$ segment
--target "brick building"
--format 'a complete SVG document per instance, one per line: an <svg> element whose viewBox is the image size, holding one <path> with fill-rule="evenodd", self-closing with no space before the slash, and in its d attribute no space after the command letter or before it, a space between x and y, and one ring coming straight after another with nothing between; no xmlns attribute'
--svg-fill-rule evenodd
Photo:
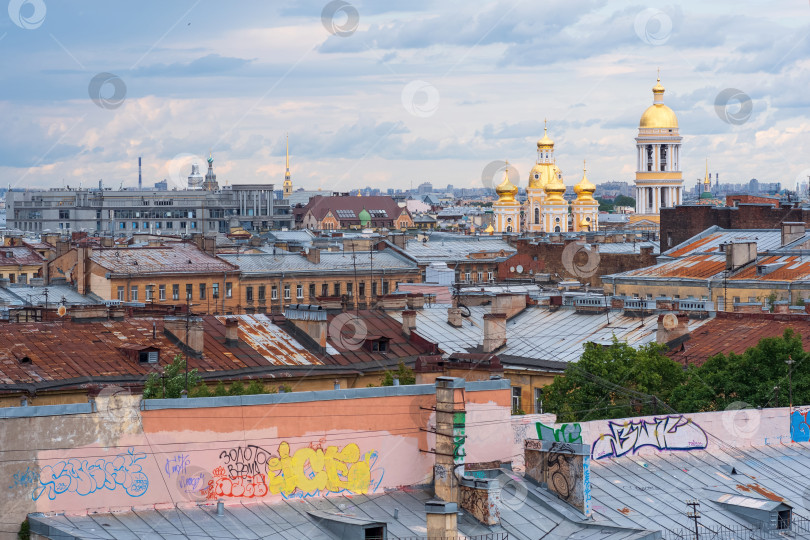
<svg viewBox="0 0 810 540"><path fill-rule="evenodd" d="M731 196L726 200L735 206L718 207L694 205L685 205L662 209L660 216L660 248L662 252L682 243L713 226L717 226L723 229L779 229L782 222L799 222L810 223L810 208L799 207L797 203L784 203L775 206L774 201L763 203L748 203L738 196Z"/></svg>

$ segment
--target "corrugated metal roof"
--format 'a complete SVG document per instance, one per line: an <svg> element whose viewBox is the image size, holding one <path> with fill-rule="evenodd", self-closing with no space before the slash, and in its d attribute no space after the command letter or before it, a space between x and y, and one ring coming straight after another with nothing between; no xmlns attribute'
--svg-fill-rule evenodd
<svg viewBox="0 0 810 540"><path fill-rule="evenodd" d="M271 273L292 272L345 273L354 271L355 265L359 271L368 272L372 267L372 255L368 252L320 252L320 263L310 262L305 256L298 253L279 252L275 254L223 254L219 257L240 268L243 274L254 275L259 275ZM373 251L373 268L375 272L384 270L400 270L417 269L416 265L412 262L390 250Z"/></svg>
<svg viewBox="0 0 810 540"><path fill-rule="evenodd" d="M626 277L656 279L677 277L681 278L704 279L710 278L724 272L726 261L725 254L714 255L710 254L702 254L687 256L654 265L625 272L613 274L612 277Z"/></svg>
<svg viewBox="0 0 810 540"><path fill-rule="evenodd" d="M238 333L239 339L244 341L248 346L261 355L270 363L276 365L320 365L324 363L305 348L292 336L277 326L266 316L262 314L254 315L218 316L215 319L224 324L225 319L235 319L239 321Z"/></svg>
<svg viewBox="0 0 810 540"><path fill-rule="evenodd" d="M214 273L233 272L236 268L227 262L204 252L194 245L186 243L168 243L161 246L153 247L94 249L90 257L93 262L113 273L133 275L168 273Z"/></svg>
<svg viewBox="0 0 810 540"><path fill-rule="evenodd" d="M0 267L13 266L24 266L41 265L44 259L34 248L26 245L21 246L7 247L0 246Z"/></svg>
<svg viewBox="0 0 810 540"><path fill-rule="evenodd" d="M484 237L460 237L453 239L445 236L434 238L432 234L428 242L421 242L417 240L408 241L405 248L405 252L421 264L437 261L476 260L484 261L491 260L504 260L516 252L516 249L503 240Z"/></svg>
<svg viewBox="0 0 810 540"><path fill-rule="evenodd" d="M674 257L681 257L696 253L712 253L719 252L719 246L724 243L757 242L757 253L781 248L781 229L743 230L731 230L712 228L663 253L663 255Z"/></svg>

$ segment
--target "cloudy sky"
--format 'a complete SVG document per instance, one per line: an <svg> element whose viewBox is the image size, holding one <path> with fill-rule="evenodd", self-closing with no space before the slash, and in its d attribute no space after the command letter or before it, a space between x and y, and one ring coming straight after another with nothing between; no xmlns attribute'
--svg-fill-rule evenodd
<svg viewBox="0 0 810 540"><path fill-rule="evenodd" d="M666 102L678 115L684 142L682 162L687 186L703 175L705 158L723 181L780 181L789 186L810 174L810 6L807 0L680 2L650 8L640 3L590 0L429 1L303 0L228 3L209 0L114 2L11 0L0 20L0 118L0 185L20 188L88 185L137 186L137 156L144 156L144 185L166 178L173 186L184 183L192 161L203 161L212 150L219 182L282 183L285 133L289 133L295 187L345 189L362 186L405 188L428 180L436 186L480 187L482 171L490 161L507 159L518 169L523 187L547 118L566 183L578 182L586 158L591 181L633 180L634 142L639 117L652 100L651 90L660 66Z"/></svg>

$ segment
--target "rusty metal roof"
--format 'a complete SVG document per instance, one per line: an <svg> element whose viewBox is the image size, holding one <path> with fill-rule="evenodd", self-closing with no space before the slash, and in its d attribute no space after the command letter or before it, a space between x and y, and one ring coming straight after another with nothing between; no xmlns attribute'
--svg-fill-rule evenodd
<svg viewBox="0 0 810 540"><path fill-rule="evenodd" d="M267 316L260 314L254 315L218 316L214 318L223 324L222 336L224 339L224 320L229 319L235 319L239 321L238 332L239 340L243 341L252 349L261 355L270 363L276 365L319 365L324 364L321 360L305 348L294 338L272 322ZM207 325L207 334L217 340L220 336L211 325Z"/></svg>
<svg viewBox="0 0 810 540"><path fill-rule="evenodd" d="M44 259L34 248L26 245L21 246L5 247L0 247L0 267L13 266L24 266L41 265Z"/></svg>
<svg viewBox="0 0 810 540"><path fill-rule="evenodd" d="M614 274L615 277L652 278L656 279L673 277L697 279L707 279L724 272L726 261L725 254L702 254L688 256L647 267Z"/></svg>
<svg viewBox="0 0 810 540"><path fill-rule="evenodd" d="M161 246L100 249L94 249L90 257L93 262L115 274L138 275L164 274L213 273L233 272L238 271L238 267L212 255L207 254L192 244L181 242L171 242Z"/></svg>

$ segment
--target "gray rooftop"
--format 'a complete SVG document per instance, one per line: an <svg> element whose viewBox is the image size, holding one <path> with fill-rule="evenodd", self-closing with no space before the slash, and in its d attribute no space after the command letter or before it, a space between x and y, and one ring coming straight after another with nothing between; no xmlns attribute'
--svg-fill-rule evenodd
<svg viewBox="0 0 810 540"><path fill-rule="evenodd" d="M374 271L415 269L417 265L391 250L374 251L373 255L369 252L332 252L320 251L320 263L312 263L304 256L298 253L291 253L277 250L276 254L220 254L220 258L239 267L243 274L251 275L272 274L284 272L313 272L326 273L337 272L344 273L353 271L356 264L357 270L367 271L373 267Z"/></svg>
<svg viewBox="0 0 810 540"><path fill-rule="evenodd" d="M487 253L493 255L479 260L483 261L492 258L503 260L518 251L501 238L492 238L485 236L450 236L431 234L427 242L421 242L417 240L408 240L405 249L406 253L422 264L439 261L471 260L470 254ZM502 250L505 256L499 255Z"/></svg>

